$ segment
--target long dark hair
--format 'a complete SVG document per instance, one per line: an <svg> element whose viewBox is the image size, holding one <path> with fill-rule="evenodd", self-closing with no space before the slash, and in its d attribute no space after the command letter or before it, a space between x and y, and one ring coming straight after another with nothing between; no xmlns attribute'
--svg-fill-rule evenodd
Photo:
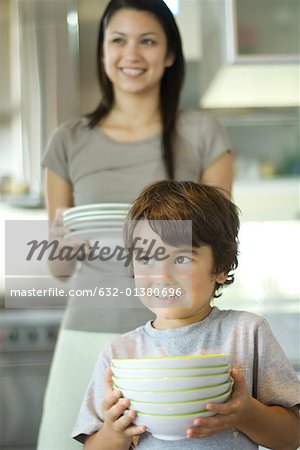
<svg viewBox="0 0 300 450"><path fill-rule="evenodd" d="M102 97L98 107L92 112L86 115L88 119L88 125L91 129L96 126L102 118L106 116L110 111L113 105L114 100L112 84L105 72L103 62L103 43L105 30L113 14L117 11L124 8L150 12L155 16L162 26L166 35L167 41L167 52L174 55L174 62L171 66L166 68L161 81L160 94L160 105L162 121L162 155L165 165L168 177L174 179L174 140L177 114L180 94L183 83L185 70L185 65L180 34L173 16L171 12L163 0L111 0L108 4L102 16L99 27L97 47L97 71Z"/></svg>

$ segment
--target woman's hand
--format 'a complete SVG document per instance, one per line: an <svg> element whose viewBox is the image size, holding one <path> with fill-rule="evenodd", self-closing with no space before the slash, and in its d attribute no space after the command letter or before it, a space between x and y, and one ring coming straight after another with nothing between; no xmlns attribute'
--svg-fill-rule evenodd
<svg viewBox="0 0 300 450"><path fill-rule="evenodd" d="M59 256L52 261L49 254L49 265L52 275L62 279L70 277L74 270L77 260L82 260L88 256L90 248L87 240L80 238L65 238L66 234L71 231L68 227L64 226L63 217L64 208L57 208L56 211L54 220L50 222L49 233L49 237L50 243L56 240L57 244L52 248L55 248L55 257Z"/></svg>
<svg viewBox="0 0 300 450"><path fill-rule="evenodd" d="M112 433L115 433L119 438L123 436L125 438L132 437L144 433L147 428L143 426L137 426L133 424L136 414L134 411L130 411L124 415L125 410L129 408L129 400L121 397L122 395L119 390L113 389L112 382L112 372L110 368L107 368L105 378L105 396L102 405L102 409L104 413L105 417L104 425L111 429Z"/></svg>
<svg viewBox="0 0 300 450"><path fill-rule="evenodd" d="M194 420L194 426L187 430L187 437L192 438L201 438L208 437L217 433L225 431L233 427L238 428L239 421L241 420L251 406L251 397L249 394L247 385L244 376L237 369L233 369L231 372L234 382L233 390L231 399L224 404L212 403L207 404L206 408L208 411L212 411L216 413L216 415L211 417L202 417Z"/></svg>
<svg viewBox="0 0 300 450"><path fill-rule="evenodd" d="M58 251L67 246L73 247L73 255L80 249L82 249L82 257L84 254L88 254L89 250L89 242L82 238L65 238L65 236L72 230L64 225L63 220L63 214L66 209L64 208L57 208L54 220L50 224L50 228L49 232L51 241L56 240L59 242ZM81 259L78 256L77 259Z"/></svg>

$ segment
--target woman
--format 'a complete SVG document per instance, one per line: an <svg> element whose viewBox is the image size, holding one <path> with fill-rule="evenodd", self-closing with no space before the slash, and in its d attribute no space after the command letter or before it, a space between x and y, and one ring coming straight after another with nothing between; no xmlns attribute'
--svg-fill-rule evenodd
<svg viewBox="0 0 300 450"><path fill-rule="evenodd" d="M218 122L213 118L199 111L178 111L178 105L184 74L184 62L180 36L171 12L162 0L111 0L105 10L100 23L97 54L98 74L102 95L102 99L97 109L82 119L61 126L54 134L48 146L43 162L46 168L46 186L49 215L53 237L61 237L65 231L63 227L60 209L89 203L110 202L131 202L142 188L150 182L166 178L182 180L187 179L221 187L230 195L233 168L232 156L226 134ZM48 450L54 448L66 450L77 447L69 437L93 366L101 346L108 340L145 322L150 317L145 309L128 307L114 308L94 300L72 297L66 311L53 362L46 396L38 450ZM78 286L82 286L82 280L89 285L100 277L98 264L83 261L77 278ZM75 268L75 261L56 264L50 269L57 276L70 276Z"/></svg>

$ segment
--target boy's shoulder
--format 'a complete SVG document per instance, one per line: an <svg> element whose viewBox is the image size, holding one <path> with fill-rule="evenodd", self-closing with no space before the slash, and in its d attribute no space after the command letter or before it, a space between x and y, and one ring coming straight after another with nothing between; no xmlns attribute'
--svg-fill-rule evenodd
<svg viewBox="0 0 300 450"><path fill-rule="evenodd" d="M226 316L234 318L241 318L247 320L257 321L261 321L265 319L261 316L255 313L248 311L244 310L230 309L219 309L220 313L225 315Z"/></svg>
<svg viewBox="0 0 300 450"><path fill-rule="evenodd" d="M218 318L223 321L227 321L233 323L237 323L242 326L251 325L255 327L259 327L261 324L266 322L265 318L254 313L242 310L237 310L231 309L225 310L221 310L217 308L218 312Z"/></svg>

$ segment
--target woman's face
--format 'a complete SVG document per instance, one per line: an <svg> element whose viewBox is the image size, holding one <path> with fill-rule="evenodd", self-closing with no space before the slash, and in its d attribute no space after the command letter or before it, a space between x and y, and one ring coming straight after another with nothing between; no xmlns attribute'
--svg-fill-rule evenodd
<svg viewBox="0 0 300 450"><path fill-rule="evenodd" d="M158 90L160 86L160 82L166 67L171 66L174 60L173 55L167 55L167 38L161 25L154 15L145 11L139 11L132 9L120 9L111 18L105 31L104 40L104 57L103 61L106 74L112 83L116 94L118 91L137 94Z"/></svg>

